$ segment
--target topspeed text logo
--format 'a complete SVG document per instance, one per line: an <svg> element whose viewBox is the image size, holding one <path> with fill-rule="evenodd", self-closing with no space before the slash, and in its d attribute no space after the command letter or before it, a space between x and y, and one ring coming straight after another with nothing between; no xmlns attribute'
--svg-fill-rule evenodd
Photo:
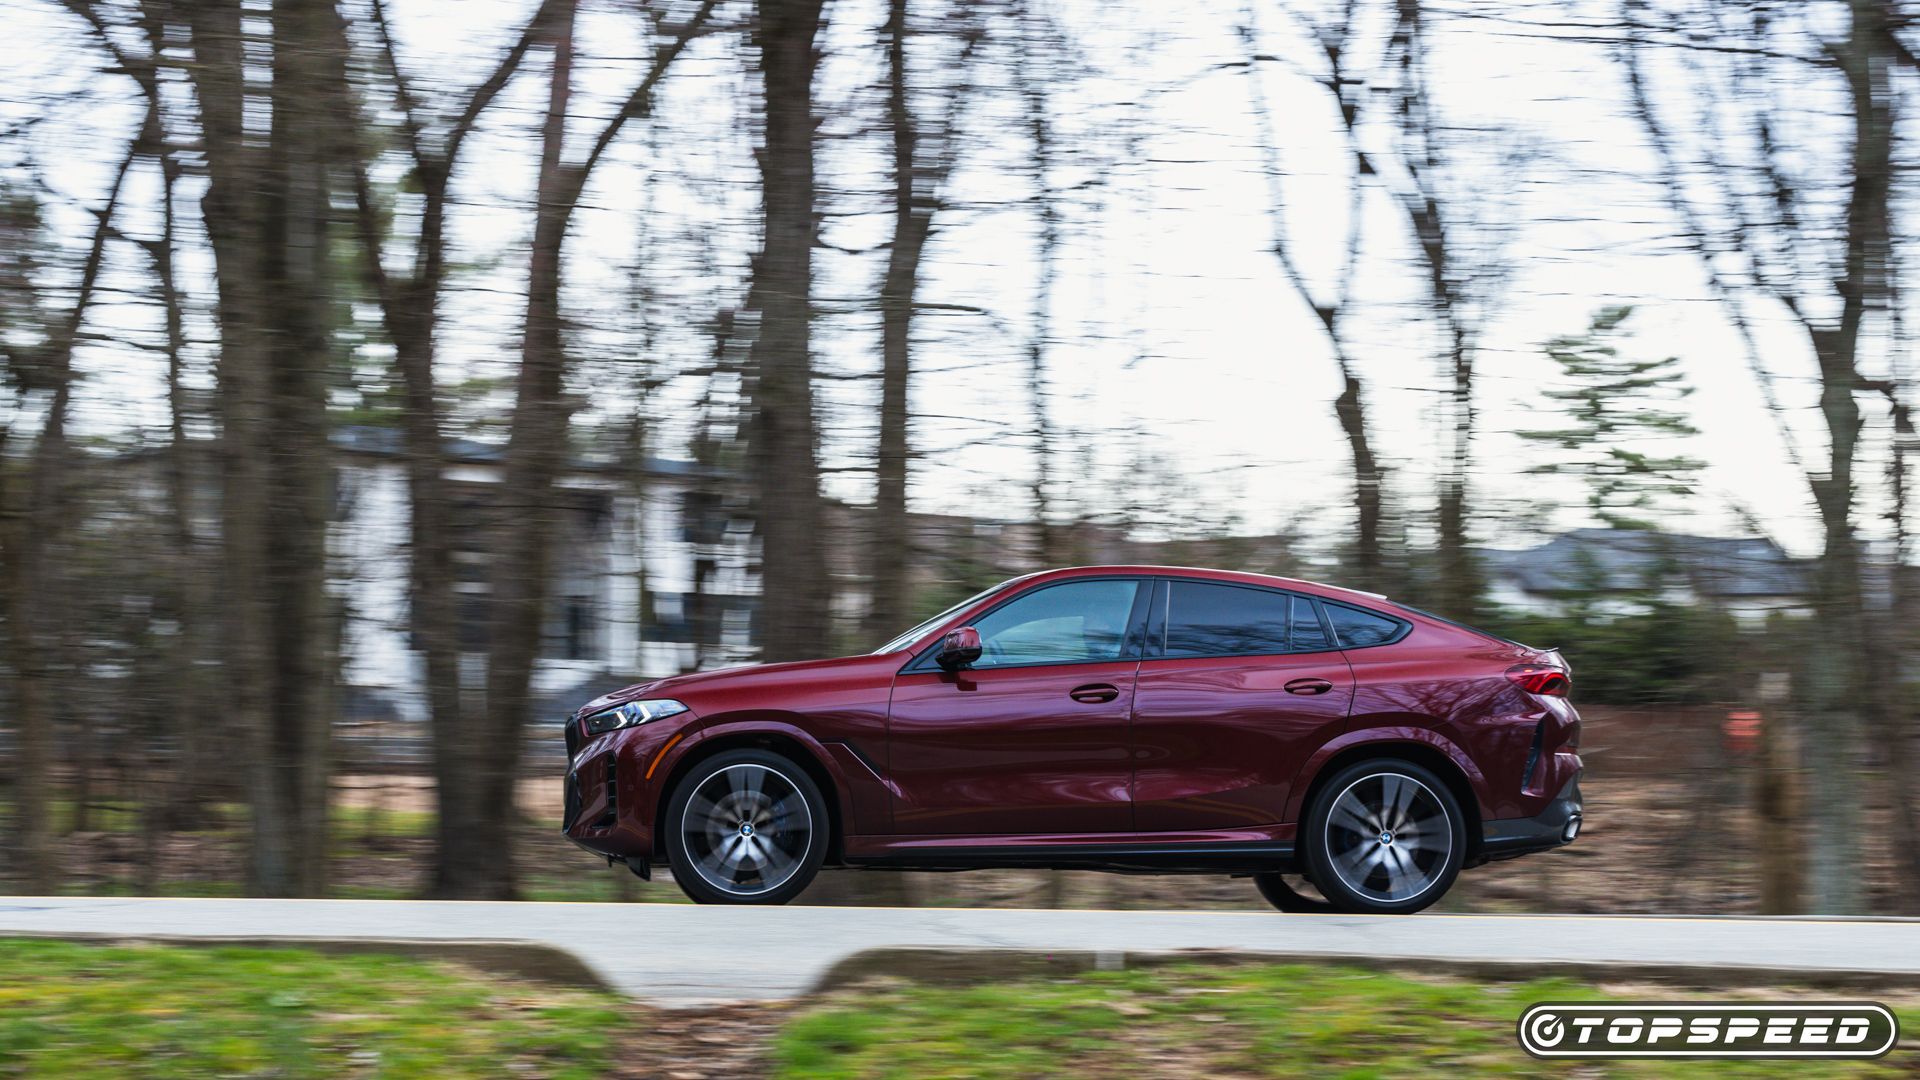
<svg viewBox="0 0 1920 1080"><path fill-rule="evenodd" d="M1809 1004L1730 1002L1684 1004L1648 1002L1602 1004L1550 1002L1529 1006L1518 1022L1519 1044L1536 1057L1771 1057L1872 1058L1888 1053L1899 1040L1898 1021L1884 1005L1867 1002Z"/></svg>

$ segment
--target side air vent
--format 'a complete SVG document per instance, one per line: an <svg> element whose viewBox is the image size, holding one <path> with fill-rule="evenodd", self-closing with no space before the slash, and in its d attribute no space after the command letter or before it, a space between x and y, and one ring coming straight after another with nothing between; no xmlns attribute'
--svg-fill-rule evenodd
<svg viewBox="0 0 1920 1080"><path fill-rule="evenodd" d="M1522 778L1522 790L1526 791L1534 785L1534 774L1539 761L1544 734L1545 721L1543 718L1536 726Z"/></svg>
<svg viewBox="0 0 1920 1080"><path fill-rule="evenodd" d="M605 802L605 807L598 820L594 823L596 828L605 828L614 824L618 815L618 795L617 760L614 754L608 753L601 759Z"/></svg>
<svg viewBox="0 0 1920 1080"><path fill-rule="evenodd" d="M564 792L563 831L572 827L582 810L582 796L576 774L569 772L565 779Z"/></svg>

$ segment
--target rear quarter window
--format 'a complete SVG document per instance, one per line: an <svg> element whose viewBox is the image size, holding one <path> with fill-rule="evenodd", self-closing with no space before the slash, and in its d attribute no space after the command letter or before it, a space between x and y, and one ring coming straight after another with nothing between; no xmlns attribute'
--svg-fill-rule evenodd
<svg viewBox="0 0 1920 1080"><path fill-rule="evenodd" d="M1348 649L1387 644L1400 638L1410 625L1404 621L1374 612L1337 603L1323 601L1322 607L1335 633L1339 647Z"/></svg>

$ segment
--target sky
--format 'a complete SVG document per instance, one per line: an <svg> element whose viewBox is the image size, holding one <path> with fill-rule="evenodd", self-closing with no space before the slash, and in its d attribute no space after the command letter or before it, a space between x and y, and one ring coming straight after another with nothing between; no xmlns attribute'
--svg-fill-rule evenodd
<svg viewBox="0 0 1920 1080"><path fill-rule="evenodd" d="M1317 53L1295 14L1312 6L1259 4L1257 77L1243 67L1245 6L1208 0L1177 6L1051 0L1063 45L1026 62L1056 88L1049 112L1068 153L1049 176L1066 218L1047 339L1048 413L1063 435L1056 505L1099 513L1145 498L1162 528L1299 529L1330 543L1351 525L1350 461L1331 409L1339 379L1317 321L1282 277L1271 250L1272 206L1249 86L1258 77L1278 134L1286 230L1317 290L1331 285L1346 230L1350 171ZM1536 25L1594 15L1586 3L1512 5L1501 20L1462 0L1435 5L1433 93L1443 123L1461 133L1458 176L1482 235L1500 235L1507 280L1479 345L1476 540L1497 547L1537 540L1510 509L1557 502L1553 527L1583 525L1578 488L1525 472L1542 454L1513 433L1542 426L1543 391L1561 384L1540 343L1582 330L1601 305L1634 304L1635 351L1678 358L1695 390L1685 407L1701 434L1685 449L1709 464L1672 527L1718 534L1738 532L1745 512L1797 555L1818 552L1818 525L1736 337L1655 178L1659 165L1626 108L1621 72L1586 34ZM569 243L567 302L587 419L631 409L637 356L658 376L656 445L671 455L697 425L705 381L688 373L709 360L704 320L742 297L757 208L750 88L734 34L698 39L663 85L655 122L631 125L595 177ZM926 258L916 339L914 508L995 517L1023 517L1032 462L1024 353L1032 331L1036 243L1022 105L1008 83L1011 44L996 40L977 59L953 177ZM878 327L872 306L889 226L877 2L831 0L818 98L824 245L816 256L822 449L831 494L865 501L877 405ZM0 0L0 171L30 155L49 167L49 223L76 248L138 114L129 80L99 71L74 19L47 0ZM442 379L499 378L512 370L545 63L534 59L486 118L456 173L453 239L461 270L443 308ZM1447 379L1403 218L1376 183L1362 196L1362 251L1348 331L1395 496L1415 518L1432 505ZM158 313L143 297L144 256L118 243L81 365L90 375L77 404L81 429L99 433L163 432L162 357L138 345L157 341ZM428 96L479 81L531 7L521 0L392 0L404 68ZM587 1L572 156L634 82L648 48L631 5ZM1753 309L1757 337L1803 456L1824 453L1812 360L1785 310ZM927 2L913 56L929 123L955 71L946 6ZM190 235L183 256L202 384L213 343L211 270L202 236ZM137 175L122 230L146 237L158 233L157 181ZM1769 91L1818 114L1819 86L1785 82ZM1841 145L1814 118L1801 134L1815 159ZM467 420L498 423L505 402L485 399ZM1869 536L1883 531L1871 504L1859 516ZM635 314L635 265L651 302ZM1177 479L1149 486L1143 460ZM369 347L366 379L379 381L378 347Z"/></svg>

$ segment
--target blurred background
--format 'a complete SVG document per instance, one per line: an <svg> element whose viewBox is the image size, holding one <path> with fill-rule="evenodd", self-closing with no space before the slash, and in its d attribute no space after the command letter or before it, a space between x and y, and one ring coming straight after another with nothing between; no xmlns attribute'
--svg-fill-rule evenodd
<svg viewBox="0 0 1920 1080"><path fill-rule="evenodd" d="M558 837L563 717L606 689L698 668L861 651L981 587L1041 566L1135 561L1251 569L1372 590L1567 655L1586 728L1588 830L1571 849L1464 878L1452 910L1920 913L1916 581L1909 500L1915 386L1905 269L1920 260L1920 24L1895 0L1362 0L1163 3L1061 0L0 0L0 886L17 892L677 900L678 890L602 866ZM1040 906L1263 906L1247 882L1008 872L826 875L808 901Z"/></svg>

